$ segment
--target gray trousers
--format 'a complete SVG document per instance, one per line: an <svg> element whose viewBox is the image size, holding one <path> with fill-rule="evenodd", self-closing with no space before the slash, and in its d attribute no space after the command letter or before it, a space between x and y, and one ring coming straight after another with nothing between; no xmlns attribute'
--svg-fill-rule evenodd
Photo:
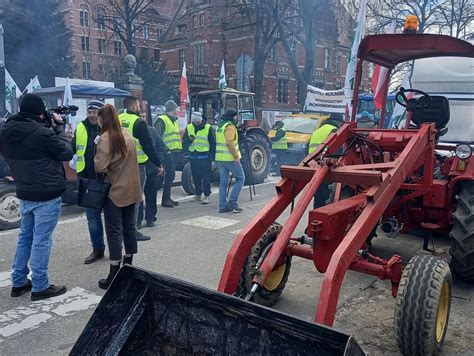
<svg viewBox="0 0 474 356"><path fill-rule="evenodd" d="M141 192L143 196L146 180L146 169L144 164L139 164L139 172L140 178ZM136 203L138 204L135 204L135 226L137 226L138 220L138 214L140 203Z"/></svg>

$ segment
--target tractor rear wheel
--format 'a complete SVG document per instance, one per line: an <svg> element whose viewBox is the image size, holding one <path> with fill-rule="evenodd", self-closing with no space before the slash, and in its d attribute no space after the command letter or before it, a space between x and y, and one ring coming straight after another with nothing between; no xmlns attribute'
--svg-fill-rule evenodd
<svg viewBox="0 0 474 356"><path fill-rule="evenodd" d="M456 197L457 201L457 206L453 215L454 219L454 223L450 235L452 239L452 243L450 251L452 258L451 266L454 272L467 282L474 282L474 182L462 182L460 191Z"/></svg>
<svg viewBox="0 0 474 356"><path fill-rule="evenodd" d="M448 263L441 258L429 255L419 255L412 258L404 269L397 294L394 318L394 323L399 349L405 355L435 355L439 354L445 339L448 325L451 301L452 285L452 278Z"/></svg>
<svg viewBox="0 0 474 356"><path fill-rule="evenodd" d="M183 168L181 177L182 187L185 193L189 195L194 195L195 193L195 186L193 180L190 161L189 163L188 161Z"/></svg>
<svg viewBox="0 0 474 356"><path fill-rule="evenodd" d="M245 184L262 184L269 174L271 161L271 150L264 136L255 133L246 135L246 142L239 144L243 159L242 164L245 175Z"/></svg>
<svg viewBox="0 0 474 356"><path fill-rule="evenodd" d="M282 228L281 224L273 223L263 235L255 244L250 251L243 268L239 285L240 287L240 294L244 296L249 292L252 286L252 281L256 272L255 268L258 261L266 249L271 244L275 241ZM253 302L266 306L271 306L276 302L282 293L287 282L291 266L291 256L285 256L285 262L276 268L267 279L264 285L257 290L253 297Z"/></svg>

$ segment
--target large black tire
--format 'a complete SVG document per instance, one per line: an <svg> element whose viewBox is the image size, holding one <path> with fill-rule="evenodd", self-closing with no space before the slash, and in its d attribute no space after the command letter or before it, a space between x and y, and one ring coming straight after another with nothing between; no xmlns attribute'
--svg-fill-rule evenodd
<svg viewBox="0 0 474 356"><path fill-rule="evenodd" d="M419 255L412 258L404 270L401 279L396 300L394 323L398 345L402 354L411 356L420 355L438 355L444 342L448 325L451 300L452 278L448 263L444 260L438 257L430 255Z"/></svg>
<svg viewBox="0 0 474 356"><path fill-rule="evenodd" d="M452 257L451 266L454 272L467 282L474 283L474 182L468 182L462 182L459 193L456 197L457 201L456 209L453 215L454 219L454 224L450 234L452 241L450 252Z"/></svg>
<svg viewBox="0 0 474 356"><path fill-rule="evenodd" d="M15 184L6 182L4 183L0 183L0 230L5 230L14 229L19 227L21 222L20 207L20 200L17 198Z"/></svg>
<svg viewBox="0 0 474 356"><path fill-rule="evenodd" d="M239 286L240 290L240 294L243 298L249 292L252 286L252 280L256 272L255 267L263 252L270 244L274 242L282 227L280 224L274 223L269 228L251 249L243 268L241 275ZM267 306L273 305L278 299L282 293L287 282L291 267L291 257L287 255L285 263L272 273L263 286L257 290L252 299L255 303Z"/></svg>
<svg viewBox="0 0 474 356"><path fill-rule="evenodd" d="M190 195L194 195L195 193L195 188L192 175L191 166L189 162L187 162L184 167L182 171L181 176L182 187L186 194Z"/></svg>
<svg viewBox="0 0 474 356"><path fill-rule="evenodd" d="M271 163L271 150L266 138L260 134L254 133L246 133L246 142L240 143L240 148L242 155L242 163L245 174L245 184L262 184L269 174Z"/></svg>

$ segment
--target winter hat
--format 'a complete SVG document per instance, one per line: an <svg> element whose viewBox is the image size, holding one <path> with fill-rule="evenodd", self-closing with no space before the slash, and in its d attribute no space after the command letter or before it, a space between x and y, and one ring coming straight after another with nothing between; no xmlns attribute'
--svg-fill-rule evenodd
<svg viewBox="0 0 474 356"><path fill-rule="evenodd" d="M97 110L101 108L105 105L105 103L97 99L93 99L88 103L87 110Z"/></svg>
<svg viewBox="0 0 474 356"><path fill-rule="evenodd" d="M202 121L203 120L202 115L200 112L192 112L191 119L192 122L194 123L198 123Z"/></svg>
<svg viewBox="0 0 474 356"><path fill-rule="evenodd" d="M234 119L232 118L238 114L238 113L235 109L231 108L228 108L224 113L222 117L222 119L227 120Z"/></svg>
<svg viewBox="0 0 474 356"><path fill-rule="evenodd" d="M172 100L168 100L165 104L165 111L168 113L170 113L174 111L178 108L177 104Z"/></svg>
<svg viewBox="0 0 474 356"><path fill-rule="evenodd" d="M45 105L41 97L35 94L27 94L22 97L20 104L20 112L30 113L31 114L36 115L40 115L45 113L46 109Z"/></svg>

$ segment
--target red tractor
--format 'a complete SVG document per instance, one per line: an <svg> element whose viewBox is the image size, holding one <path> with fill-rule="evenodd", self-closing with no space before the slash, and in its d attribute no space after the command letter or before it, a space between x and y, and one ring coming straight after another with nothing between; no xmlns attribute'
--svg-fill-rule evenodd
<svg viewBox="0 0 474 356"><path fill-rule="evenodd" d="M470 283L474 280L474 161L471 142L461 142L454 146L439 143L439 138L448 131L450 115L448 100L444 96L432 95L415 89L401 90L397 93L397 101L404 105L407 111L405 127L398 129L384 129L384 107L378 129L357 128L354 111L350 120L298 165L281 167L282 179L276 186L277 194L238 235L227 257L218 290L230 294L268 306L276 302L287 282L293 256L313 260L316 269L324 275L314 322L331 326L334 321L341 286L348 269L391 281L393 296L396 300L394 322L399 348L405 355L426 355L439 353L445 338L449 318L452 284L450 266L445 260L432 254L415 255L404 268L401 257L395 253L390 259L379 258L370 245L378 227L390 234L418 229L424 233L424 248L428 251L428 242L432 234L443 234L451 236L451 269ZM368 36L360 43L354 90L353 108L357 106L364 61L384 66L390 72L400 63L423 58L449 56L474 58L474 48L470 43L447 36L428 34L389 34ZM309 211L305 236L296 236L295 230L323 181L333 183L333 197L327 205ZM281 225L275 222L290 205L291 213L285 223ZM442 158L436 153L440 150L450 153ZM410 99L406 92L417 94ZM388 78L385 87L387 92Z"/></svg>

